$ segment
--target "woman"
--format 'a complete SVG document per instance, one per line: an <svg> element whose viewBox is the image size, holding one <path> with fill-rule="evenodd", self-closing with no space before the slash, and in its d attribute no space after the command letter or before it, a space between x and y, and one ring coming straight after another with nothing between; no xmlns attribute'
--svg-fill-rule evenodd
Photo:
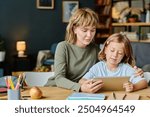
<svg viewBox="0 0 150 117"><path fill-rule="evenodd" d="M97 62L98 62L98 57L99 47L95 44L93 43L96 30L99 20L98 15L92 10L88 8L82 8L77 10L76 10L70 19L66 30L66 36L65 41L59 43L56 49L54 65L55 75L55 82L58 87L60 87L70 89L76 91L81 91L81 86L78 82L89 69L91 67ZM92 82L89 80L82 84L82 87L87 88L85 89L95 91L99 86L99 81L93 84L89 83ZM137 70L139 75L140 73L141 75L141 71ZM47 85L50 83L51 85L52 83L51 79Z"/></svg>
<svg viewBox="0 0 150 117"><path fill-rule="evenodd" d="M97 14L95 12L88 8L84 8L86 9L78 9L72 16L69 21L69 23L66 30L66 36L65 41L59 43L56 50L55 57L55 63L54 67L55 71L55 81L57 86L60 87L61 87L78 91L80 90L80 85L78 82L82 77L89 69L89 68L97 62L97 57L99 50L98 46L96 46L93 42L94 37L96 32L96 28L99 21Z"/></svg>

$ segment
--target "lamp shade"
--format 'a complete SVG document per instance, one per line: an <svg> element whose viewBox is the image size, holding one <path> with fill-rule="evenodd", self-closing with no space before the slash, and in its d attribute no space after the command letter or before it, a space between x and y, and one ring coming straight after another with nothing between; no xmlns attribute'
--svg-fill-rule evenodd
<svg viewBox="0 0 150 117"><path fill-rule="evenodd" d="M26 42L24 41L17 41L16 47L17 51L25 51L26 49Z"/></svg>
<svg viewBox="0 0 150 117"><path fill-rule="evenodd" d="M18 52L18 57L25 57L24 52L26 49L26 42L24 41L17 41L16 46L16 48Z"/></svg>

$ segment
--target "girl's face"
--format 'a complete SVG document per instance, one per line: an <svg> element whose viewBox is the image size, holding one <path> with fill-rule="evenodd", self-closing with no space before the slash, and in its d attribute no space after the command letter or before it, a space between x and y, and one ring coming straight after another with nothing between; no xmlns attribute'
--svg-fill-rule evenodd
<svg viewBox="0 0 150 117"><path fill-rule="evenodd" d="M94 37L96 32L96 27L89 26L85 27L79 26L74 28L74 33L76 34L77 38L76 45L80 47L84 47L83 48L90 44Z"/></svg>
<svg viewBox="0 0 150 117"><path fill-rule="evenodd" d="M118 66L118 65L121 61L123 58L125 54L124 49L124 44L123 43L113 42L109 42L108 46L105 48L106 60L107 64L109 65Z"/></svg>

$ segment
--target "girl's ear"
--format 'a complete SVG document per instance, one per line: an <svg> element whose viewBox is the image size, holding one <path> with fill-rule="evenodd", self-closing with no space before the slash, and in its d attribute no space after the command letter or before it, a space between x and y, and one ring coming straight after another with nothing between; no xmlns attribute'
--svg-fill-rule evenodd
<svg viewBox="0 0 150 117"><path fill-rule="evenodd" d="M107 47L104 47L104 52L106 55L107 51Z"/></svg>

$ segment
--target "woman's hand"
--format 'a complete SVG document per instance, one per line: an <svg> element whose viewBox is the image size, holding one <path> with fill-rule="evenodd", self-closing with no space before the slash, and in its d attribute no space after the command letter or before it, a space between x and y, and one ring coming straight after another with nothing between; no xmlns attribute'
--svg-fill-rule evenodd
<svg viewBox="0 0 150 117"><path fill-rule="evenodd" d="M85 80L83 84L82 82L81 89L82 92L91 93L95 93L102 88L104 83L103 82L102 80L97 81L91 80L86 80L86 82Z"/></svg>
<svg viewBox="0 0 150 117"><path fill-rule="evenodd" d="M130 82L125 83L123 85L123 89L124 87L126 92L130 92L134 91L134 85Z"/></svg>
<svg viewBox="0 0 150 117"><path fill-rule="evenodd" d="M144 74L142 73L144 73L142 69L137 67L138 66L134 66L135 71L135 75L138 76L144 77Z"/></svg>

